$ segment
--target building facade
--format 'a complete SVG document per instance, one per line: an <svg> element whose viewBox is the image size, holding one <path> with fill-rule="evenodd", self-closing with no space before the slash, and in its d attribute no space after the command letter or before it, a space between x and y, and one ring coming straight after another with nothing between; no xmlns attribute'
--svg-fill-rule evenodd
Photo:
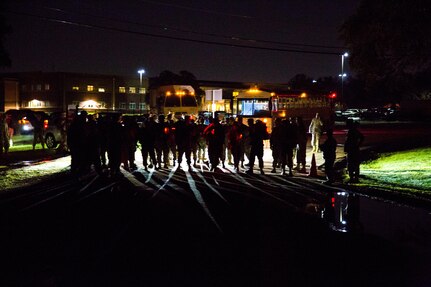
<svg viewBox="0 0 431 287"><path fill-rule="evenodd" d="M0 101L4 104L0 106L0 111L6 111L10 109L30 109L48 112L66 112L70 106L88 110L115 110L133 114L148 112L147 97L148 79L130 78L114 75L104 75L75 73L53 72L48 73L40 72L27 72L25 73L2 74L1 79L1 88Z"/></svg>

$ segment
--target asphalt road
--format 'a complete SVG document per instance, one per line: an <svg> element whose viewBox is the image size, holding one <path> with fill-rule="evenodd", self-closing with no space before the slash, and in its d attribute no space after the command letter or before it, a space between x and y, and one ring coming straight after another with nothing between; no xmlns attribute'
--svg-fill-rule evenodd
<svg viewBox="0 0 431 287"><path fill-rule="evenodd" d="M133 173L125 172L125 177L115 180L90 174L79 180L67 174L37 184L31 187L12 192L1 198L1 252L0 286L417 286L425 280L419 268L425 258L402 245L360 232L353 225L348 233L333 232L327 219L331 217L331 199L336 191L312 179L303 178L289 178L279 175L256 175L236 174L224 169L212 174L203 168L190 171L179 169L150 172L139 170Z"/></svg>

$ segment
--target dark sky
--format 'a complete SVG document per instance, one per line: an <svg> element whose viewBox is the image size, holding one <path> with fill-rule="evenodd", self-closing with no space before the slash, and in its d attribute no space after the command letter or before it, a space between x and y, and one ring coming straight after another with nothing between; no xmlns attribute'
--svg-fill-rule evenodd
<svg viewBox="0 0 431 287"><path fill-rule="evenodd" d="M95 1L33 0L6 0L6 19L14 31L6 39L6 46L13 60L12 68L4 71L59 71L125 75L138 77L137 70L142 67L147 71L146 75L152 77L167 69L176 73L182 70L191 71L198 79L205 80L284 83L300 72L312 77L337 76L341 70L341 53L343 44L338 38L338 29L345 19L356 10L360 0L221 0L217 1L177 0L105 0Z"/></svg>

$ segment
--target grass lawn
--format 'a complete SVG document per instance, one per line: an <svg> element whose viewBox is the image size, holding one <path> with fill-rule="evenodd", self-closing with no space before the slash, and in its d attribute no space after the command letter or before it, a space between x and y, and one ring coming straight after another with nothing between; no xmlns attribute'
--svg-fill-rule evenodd
<svg viewBox="0 0 431 287"><path fill-rule="evenodd" d="M415 193L418 195L431 195L431 148L421 148L412 150L381 154L377 159L361 164L361 174L366 177L361 181L361 185L365 185L383 188L385 189L405 191Z"/></svg>
<svg viewBox="0 0 431 287"><path fill-rule="evenodd" d="M20 145L15 145L9 148L9 152L24 151L28 151L33 149L33 148L32 144L22 144ZM42 148L40 144L37 144L35 148L38 150Z"/></svg>

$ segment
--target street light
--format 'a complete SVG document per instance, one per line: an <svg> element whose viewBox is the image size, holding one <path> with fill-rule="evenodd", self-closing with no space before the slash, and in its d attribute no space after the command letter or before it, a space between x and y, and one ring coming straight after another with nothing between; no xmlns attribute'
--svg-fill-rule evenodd
<svg viewBox="0 0 431 287"><path fill-rule="evenodd" d="M142 86L142 74L146 73L145 72L145 70L144 69L140 69L139 71L138 69L138 72L140 76L140 86Z"/></svg>
<svg viewBox="0 0 431 287"><path fill-rule="evenodd" d="M343 87L344 77L348 76L346 75L348 74L344 73L344 58L348 57L349 55L346 51L345 53L341 55L341 74L339 74L339 77L341 77L341 99L344 100L343 93Z"/></svg>

